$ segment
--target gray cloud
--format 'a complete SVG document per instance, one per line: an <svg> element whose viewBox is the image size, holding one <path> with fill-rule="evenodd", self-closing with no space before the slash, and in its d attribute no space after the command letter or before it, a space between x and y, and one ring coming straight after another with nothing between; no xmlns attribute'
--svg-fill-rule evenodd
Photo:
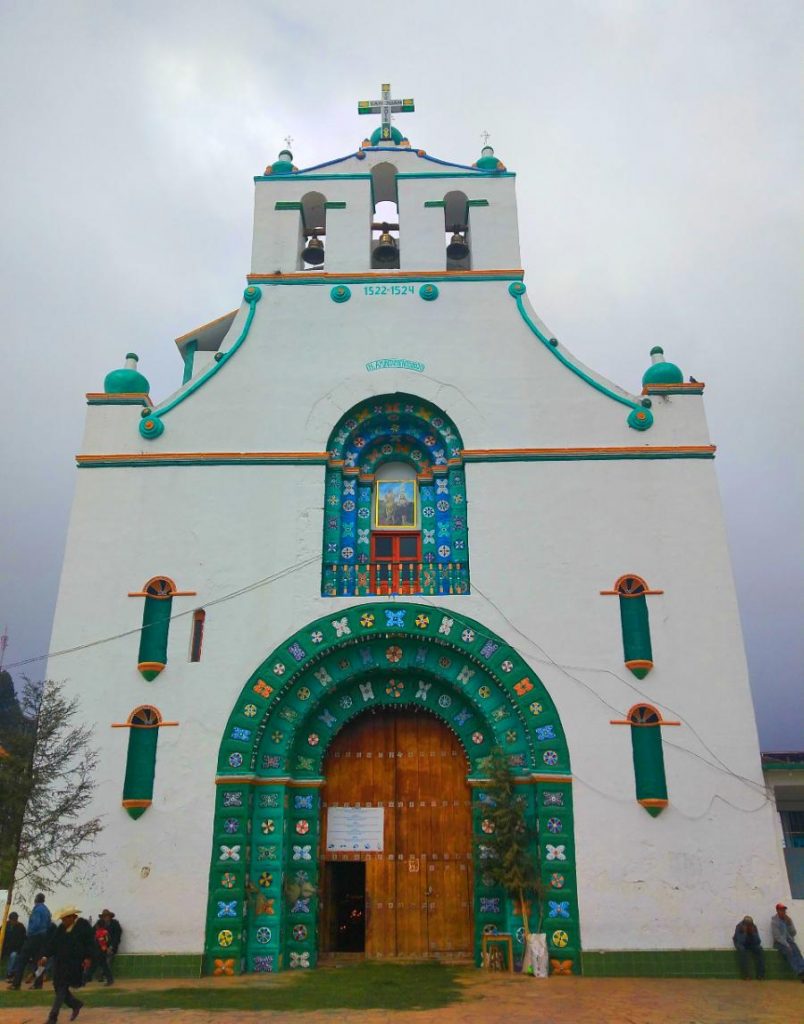
<svg viewBox="0 0 804 1024"><path fill-rule="evenodd" d="M413 1L405 5L347 2L327 8L245 3L10 3L0 10L0 115L5 154L1 166L5 394L2 409L4 523L0 623L10 626L10 661L38 654L47 644L84 414L82 398L133 348L158 398L181 380L173 337L235 306L249 265L252 176L272 160L290 130L298 165L305 166L351 151L367 130L354 105L385 81L417 101L417 113L399 120L415 144L446 158L472 162L486 127L501 158L517 173L524 264L532 302L559 337L583 360L624 385L635 389L653 343L708 386L706 400L731 543L762 741L766 747L803 746L800 521L800 297L797 275L802 213L800 122L801 5L793 2L525 2L434 4Z"/></svg>

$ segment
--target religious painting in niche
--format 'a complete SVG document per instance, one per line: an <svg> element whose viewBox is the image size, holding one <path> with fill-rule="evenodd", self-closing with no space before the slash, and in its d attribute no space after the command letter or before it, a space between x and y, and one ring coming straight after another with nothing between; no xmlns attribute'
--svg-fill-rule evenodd
<svg viewBox="0 0 804 1024"><path fill-rule="evenodd" d="M375 521L377 528L416 529L416 480L410 480L382 480L376 482L376 498Z"/></svg>

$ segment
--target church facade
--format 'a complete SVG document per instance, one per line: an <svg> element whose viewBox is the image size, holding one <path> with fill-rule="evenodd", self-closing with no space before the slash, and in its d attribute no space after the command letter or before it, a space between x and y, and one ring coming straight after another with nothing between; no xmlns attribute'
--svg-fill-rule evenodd
<svg viewBox="0 0 804 1024"><path fill-rule="evenodd" d="M413 109L383 90L380 127L347 156L299 171L289 150L256 179L252 263L238 308L178 339L185 379L174 395L154 403L133 355L88 398L87 422L52 639L53 652L112 635L48 669L78 695L95 732L102 770L93 808L106 822L92 879L76 879L70 895L85 909L112 904L126 925L126 953L196 955L210 973L313 968L325 954L352 952L372 957L478 958L484 934L509 931L522 951L519 909L489 878L484 758L502 748L524 801L544 890L529 912L532 929L541 918L554 972L598 971L630 952L724 949L742 913L762 921L788 891L765 787L702 391L657 349L640 389L627 392L582 364L539 318L530 303L520 263L514 177L487 146L474 164L453 163L412 147L390 120L390 110Z"/></svg>

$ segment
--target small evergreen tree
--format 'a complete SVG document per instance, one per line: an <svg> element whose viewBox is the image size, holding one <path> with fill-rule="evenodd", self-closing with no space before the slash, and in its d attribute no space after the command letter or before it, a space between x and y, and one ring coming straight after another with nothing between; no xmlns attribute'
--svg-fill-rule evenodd
<svg viewBox="0 0 804 1024"><path fill-rule="evenodd" d="M79 699L66 697L58 683L34 683L26 679L19 704L21 715L16 728L4 733L3 746L7 756L0 757L0 811L2 868L8 887L7 901L0 923L4 924L12 900L13 884L27 896L38 890L50 893L78 867L97 855L90 847L102 827L99 817L84 818L82 813L89 804L95 787L94 778L97 762L90 729L79 722Z"/></svg>
<svg viewBox="0 0 804 1024"><path fill-rule="evenodd" d="M529 893L535 897L539 908L538 927L541 931L541 880L536 829L529 828L525 814L525 799L517 793L506 755L500 747L495 747L482 764L490 780L483 787L489 798L484 807L484 818L491 823L492 831L483 835L478 844L487 848L488 856L483 860L484 868L495 884L500 885L509 895L518 900L524 928L526 944L530 931L526 898Z"/></svg>

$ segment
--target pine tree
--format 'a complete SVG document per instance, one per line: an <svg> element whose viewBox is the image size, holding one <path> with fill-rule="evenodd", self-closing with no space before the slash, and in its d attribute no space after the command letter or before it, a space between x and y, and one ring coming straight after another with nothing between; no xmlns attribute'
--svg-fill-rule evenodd
<svg viewBox="0 0 804 1024"><path fill-rule="evenodd" d="M536 829L529 828L525 814L525 798L517 793L507 758L501 748L495 747L483 763L483 770L487 773L489 781L483 785L488 799L484 807L484 817L490 824L492 831L485 833L479 843L485 848L484 869L491 879L518 902L523 922L526 943L530 932L526 898L529 894L535 897L539 907L538 930L541 930L541 882Z"/></svg>

